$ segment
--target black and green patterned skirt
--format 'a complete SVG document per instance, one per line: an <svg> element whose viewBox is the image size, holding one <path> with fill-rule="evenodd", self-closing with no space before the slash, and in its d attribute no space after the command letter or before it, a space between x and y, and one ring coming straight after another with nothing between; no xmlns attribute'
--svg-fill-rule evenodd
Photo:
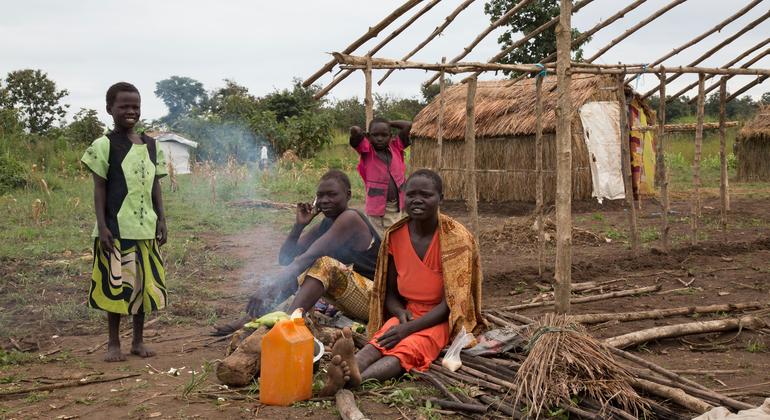
<svg viewBox="0 0 770 420"><path fill-rule="evenodd" d="M94 259L92 281L89 297L89 306L98 309L113 313L129 315L152 312L166 306L167 296L163 263L156 240L137 240L115 239L114 244L114 251L112 255L102 249L99 239L95 237L94 248Z"/></svg>

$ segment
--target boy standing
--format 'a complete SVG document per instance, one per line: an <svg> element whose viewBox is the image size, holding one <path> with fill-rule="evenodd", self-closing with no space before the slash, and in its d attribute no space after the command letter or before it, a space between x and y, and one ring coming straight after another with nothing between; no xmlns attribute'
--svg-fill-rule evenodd
<svg viewBox="0 0 770 420"><path fill-rule="evenodd" d="M359 126L352 126L350 130L350 145L360 154L360 159L357 169L365 184L366 196L365 211L381 238L385 230L401 218L404 199L401 188L405 181L405 172L404 151L410 144L411 121L390 121L380 118L374 118L369 125L369 133L364 132ZM391 137L391 127L399 131L397 137Z"/></svg>

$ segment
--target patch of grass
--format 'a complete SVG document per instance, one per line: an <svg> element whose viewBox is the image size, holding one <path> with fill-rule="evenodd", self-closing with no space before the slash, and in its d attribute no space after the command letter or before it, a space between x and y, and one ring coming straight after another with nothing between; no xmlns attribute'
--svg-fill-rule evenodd
<svg viewBox="0 0 770 420"><path fill-rule="evenodd" d="M45 391L43 392L33 392L28 395L24 400L26 403L33 404L44 400L48 398L49 396L49 392Z"/></svg>
<svg viewBox="0 0 770 420"><path fill-rule="evenodd" d="M615 229L616 228L610 227L605 232L605 236L610 239L613 240L627 240L628 237L626 233Z"/></svg>
<svg viewBox="0 0 770 420"><path fill-rule="evenodd" d="M746 350L751 353L764 353L768 351L767 345L759 341L756 341L750 340L746 346Z"/></svg>
<svg viewBox="0 0 770 420"><path fill-rule="evenodd" d="M194 370L191 374L190 380L185 385L182 392L182 397L185 398L189 397L191 393L195 392L197 389L203 385L211 372L212 372L213 368L212 364L208 361L204 361L202 368L202 371L197 374Z"/></svg>
<svg viewBox="0 0 770 420"><path fill-rule="evenodd" d="M606 219L604 215L600 213L592 213L591 218L596 221L604 222Z"/></svg>
<svg viewBox="0 0 770 420"><path fill-rule="evenodd" d="M22 365L39 362L42 359L36 354L32 353L20 352L15 350L7 351L0 349L0 367L15 365Z"/></svg>
<svg viewBox="0 0 770 420"><path fill-rule="evenodd" d="M642 243L646 243L655 241L660 238L660 234L657 228L653 227L647 227L642 229L641 229L639 233L640 239Z"/></svg>

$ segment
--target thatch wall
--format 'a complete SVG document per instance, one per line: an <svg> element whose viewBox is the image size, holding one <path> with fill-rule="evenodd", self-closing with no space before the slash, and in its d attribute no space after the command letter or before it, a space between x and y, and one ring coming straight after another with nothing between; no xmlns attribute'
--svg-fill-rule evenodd
<svg viewBox="0 0 770 420"><path fill-rule="evenodd" d="M535 201L536 195L535 147L534 80L528 79L513 84L509 81L479 82L476 100L476 169L506 170L509 172L477 172L477 188L480 200L493 202L512 201ZM614 90L601 88L617 86L614 78L605 76L574 76L572 97L574 116L572 122L573 198L577 200L590 199L592 191L592 184L587 147L583 138L583 130L577 110L585 101L615 101ZM449 169L441 173L444 183L444 191L446 199L461 199L465 197L465 173L454 169L466 168L466 160L464 139L465 123L465 85L456 85L447 90L445 114L445 141L443 145L443 167ZM550 76L543 84L544 104L543 108L544 182L544 194L546 202L553 202L555 198L556 175L555 108L556 101L555 79ZM436 99L416 116L413 124L412 167L416 169L423 167L436 169L438 100Z"/></svg>
<svg viewBox="0 0 770 420"><path fill-rule="evenodd" d="M737 177L739 181L754 182L760 181L765 182L770 182L770 104L759 110L753 120L746 124L743 129L739 132L737 139L736 155L737 161Z"/></svg>

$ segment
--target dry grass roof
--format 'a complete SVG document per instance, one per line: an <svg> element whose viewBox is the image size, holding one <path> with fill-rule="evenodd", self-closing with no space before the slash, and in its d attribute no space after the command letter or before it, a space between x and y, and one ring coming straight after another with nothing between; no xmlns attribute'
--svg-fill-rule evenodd
<svg viewBox="0 0 770 420"><path fill-rule="evenodd" d="M751 138L756 138L770 141L770 105L765 105L758 110L754 118L745 124L738 136L746 139Z"/></svg>
<svg viewBox="0 0 770 420"><path fill-rule="evenodd" d="M508 137L534 134L536 121L535 112L535 78L529 78L514 82L510 80L490 81L479 81L476 96L475 110L476 114L476 138ZM466 84L458 84L450 87L445 91L444 140L463 140L465 132L466 96ZM573 75L571 97L574 110L597 95L601 95L606 99L615 95L614 90L599 89L603 87L615 87L615 78L608 76L584 75ZM439 101L438 97L418 113L413 122L412 133L414 137L437 138L437 124L439 109ZM543 115L542 124L544 133L555 132L555 112L557 97L555 76L548 76L543 83Z"/></svg>

